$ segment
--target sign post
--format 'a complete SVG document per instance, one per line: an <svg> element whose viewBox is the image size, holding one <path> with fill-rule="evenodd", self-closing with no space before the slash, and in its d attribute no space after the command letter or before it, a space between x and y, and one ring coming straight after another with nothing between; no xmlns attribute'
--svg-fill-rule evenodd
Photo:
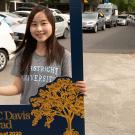
<svg viewBox="0 0 135 135"><path fill-rule="evenodd" d="M82 1L80 0L70 0L70 22L71 38L71 48L72 64L72 75L73 81L82 80L83 80L83 56L82 39Z"/></svg>
<svg viewBox="0 0 135 135"><path fill-rule="evenodd" d="M70 22L71 38L71 48L72 64L72 77L73 81L83 80L84 79L83 76L83 48L82 31L82 0L70 0ZM85 135L85 123L83 118L83 121L80 122L82 123L81 126L82 130L81 135ZM83 104L82 105L84 111L84 98L82 98L82 100Z"/></svg>

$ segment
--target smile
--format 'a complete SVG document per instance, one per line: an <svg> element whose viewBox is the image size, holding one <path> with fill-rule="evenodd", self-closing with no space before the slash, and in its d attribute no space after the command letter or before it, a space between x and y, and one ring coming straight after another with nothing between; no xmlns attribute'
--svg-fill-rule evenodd
<svg viewBox="0 0 135 135"><path fill-rule="evenodd" d="M36 34L36 36L41 37L45 35L44 33L42 34Z"/></svg>

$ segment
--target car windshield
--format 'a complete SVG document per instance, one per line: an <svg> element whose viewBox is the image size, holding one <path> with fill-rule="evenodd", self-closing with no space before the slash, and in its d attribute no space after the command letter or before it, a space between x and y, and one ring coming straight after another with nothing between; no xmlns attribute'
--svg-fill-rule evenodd
<svg viewBox="0 0 135 135"><path fill-rule="evenodd" d="M104 14L106 17L112 15L109 13L104 13Z"/></svg>
<svg viewBox="0 0 135 135"><path fill-rule="evenodd" d="M126 19L128 17L126 16L118 16L118 18Z"/></svg>
<svg viewBox="0 0 135 135"><path fill-rule="evenodd" d="M21 16L13 13L7 13L5 14L14 18L16 18L20 17L21 19Z"/></svg>
<svg viewBox="0 0 135 135"><path fill-rule="evenodd" d="M28 17L27 17L23 19L21 23L22 24L26 24L28 19Z"/></svg>
<svg viewBox="0 0 135 135"><path fill-rule="evenodd" d="M6 17L0 16L0 22L4 20L5 18Z"/></svg>
<svg viewBox="0 0 135 135"><path fill-rule="evenodd" d="M97 18L97 14L95 13L83 13L82 16L82 18L89 19L96 19Z"/></svg>
<svg viewBox="0 0 135 135"><path fill-rule="evenodd" d="M98 9L98 10L103 12L105 14L109 14L113 11L112 10L111 8L101 8L103 9Z"/></svg>

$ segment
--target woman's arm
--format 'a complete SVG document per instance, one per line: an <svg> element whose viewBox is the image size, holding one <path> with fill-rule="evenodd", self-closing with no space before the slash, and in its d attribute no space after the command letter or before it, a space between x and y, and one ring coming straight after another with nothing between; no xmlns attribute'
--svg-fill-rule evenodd
<svg viewBox="0 0 135 135"><path fill-rule="evenodd" d="M23 86L22 81L20 77L15 77L14 81L11 85L5 86L0 86L0 95L6 96L10 96L20 94L22 92L22 88Z"/></svg>

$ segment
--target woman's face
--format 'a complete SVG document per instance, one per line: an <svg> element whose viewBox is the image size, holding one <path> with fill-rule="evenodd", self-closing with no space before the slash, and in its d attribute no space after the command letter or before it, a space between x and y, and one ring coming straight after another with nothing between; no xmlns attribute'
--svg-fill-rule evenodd
<svg viewBox="0 0 135 135"><path fill-rule="evenodd" d="M44 12L42 11L40 12L38 12L34 17L32 22L30 26L30 31L33 38L37 40L37 43L45 43L46 40L51 36L52 32L52 26L50 22L48 20Z"/></svg>

